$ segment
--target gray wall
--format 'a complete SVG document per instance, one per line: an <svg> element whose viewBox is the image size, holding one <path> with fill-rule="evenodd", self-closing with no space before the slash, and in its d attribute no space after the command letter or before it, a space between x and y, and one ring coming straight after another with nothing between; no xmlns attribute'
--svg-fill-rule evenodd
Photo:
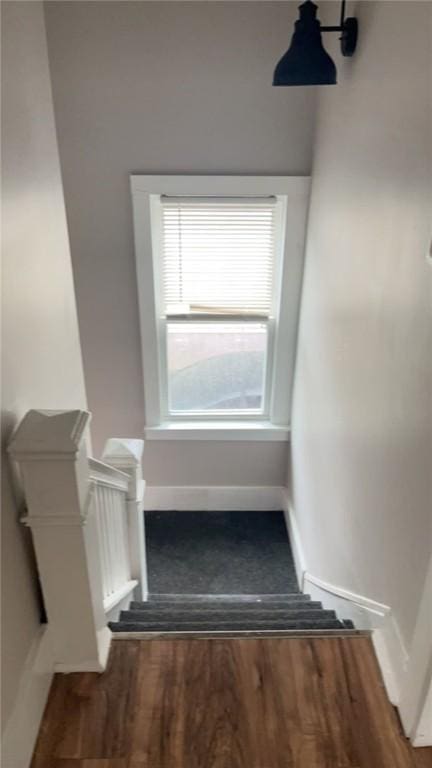
<svg viewBox="0 0 432 768"><path fill-rule="evenodd" d="M97 453L108 436L118 435L142 437L145 418L131 211L128 177L130 172L174 173L191 172L303 174L310 173L315 94L313 89L273 89L270 83L275 62L287 47L298 2L219 2L215 3L179 2L52 2L45 5L55 103L89 404L93 414L93 440ZM145 452L145 474L149 484L282 484L286 460L286 444L208 443L148 443Z"/></svg>
<svg viewBox="0 0 432 768"><path fill-rule="evenodd" d="M16 425L29 408L86 408L86 403L69 248L50 85L42 3L35 2L2 2L2 244L3 266L2 301L2 449ZM38 634L40 615L33 558L29 540L18 518L22 512L22 492L11 476L7 456L2 455L2 732L12 713L27 656ZM35 694L27 703L28 721L36 722L42 711L37 712L38 700Z"/></svg>
<svg viewBox="0 0 432 768"><path fill-rule="evenodd" d="M293 414L292 475L294 505L309 568L315 576L391 606L408 650L432 548L431 482L432 430L432 262L426 258L431 236L432 190L432 55L431 42L432 4L419 2L363 2L356 4L360 25L360 47L353 60L344 62L336 52L340 84L321 93L316 145Z"/></svg>

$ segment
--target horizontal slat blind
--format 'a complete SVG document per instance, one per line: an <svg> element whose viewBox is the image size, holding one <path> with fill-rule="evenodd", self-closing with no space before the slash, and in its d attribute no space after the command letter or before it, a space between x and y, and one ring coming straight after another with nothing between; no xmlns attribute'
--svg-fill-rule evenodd
<svg viewBox="0 0 432 768"><path fill-rule="evenodd" d="M275 248L275 198L218 199L206 198L174 198L162 197L162 251L163 255L162 278L164 309L167 316L180 315L253 315L268 316L271 310Z"/></svg>

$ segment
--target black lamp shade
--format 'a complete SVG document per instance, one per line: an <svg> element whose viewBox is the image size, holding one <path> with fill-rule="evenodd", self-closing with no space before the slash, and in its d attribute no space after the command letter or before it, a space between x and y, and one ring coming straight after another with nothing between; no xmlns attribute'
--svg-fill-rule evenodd
<svg viewBox="0 0 432 768"><path fill-rule="evenodd" d="M296 24L290 47L278 63L274 73L273 86L330 85L336 84L337 80L335 63L323 48L321 37L320 23L316 18L317 7L311 0L307 0L299 7L300 17Z"/></svg>

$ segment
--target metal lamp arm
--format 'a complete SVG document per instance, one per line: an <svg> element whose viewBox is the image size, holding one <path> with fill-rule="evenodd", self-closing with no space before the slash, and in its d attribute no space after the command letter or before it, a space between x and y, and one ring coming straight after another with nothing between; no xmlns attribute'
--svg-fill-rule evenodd
<svg viewBox="0 0 432 768"><path fill-rule="evenodd" d="M341 39L340 37L342 54L347 57L350 57L354 54L356 47L358 35L358 23L356 17L350 17L345 19L345 9L346 1L342 0L341 7L340 26L320 26L320 32L342 32Z"/></svg>

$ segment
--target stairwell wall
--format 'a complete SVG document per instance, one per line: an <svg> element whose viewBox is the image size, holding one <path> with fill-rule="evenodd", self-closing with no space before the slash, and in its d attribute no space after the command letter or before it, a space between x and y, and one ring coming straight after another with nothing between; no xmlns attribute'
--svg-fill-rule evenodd
<svg viewBox="0 0 432 768"><path fill-rule="evenodd" d="M231 2L51 2L46 5L49 50L74 269L89 407L93 414L92 433L96 454L112 433L142 438L145 423L142 368L146 363L141 354L129 173L164 174L308 174L310 170L316 93L311 89L274 89L271 84L274 63L285 49L297 12L297 2ZM145 476L148 486L283 486L287 455L285 442L147 441L144 457Z"/></svg>
<svg viewBox="0 0 432 768"><path fill-rule="evenodd" d="M360 32L358 50L352 60L343 60L337 49L337 39L325 41L338 64L339 85L320 91L312 190L294 398L290 468L291 500L308 571L319 579L391 607L400 641L409 655L432 547L432 399L432 261L430 257L432 198L432 130L431 107L432 79L432 4L427 2L359 2L356 6Z"/></svg>
<svg viewBox="0 0 432 768"><path fill-rule="evenodd" d="M33 553L28 531L18 522L23 510L22 490L17 477L11 474L8 457L3 452L13 429L29 408L54 409L87 408L64 203L51 93L42 3L37 2L2 2L2 245L3 267L2 296L2 684L2 765L6 768L23 768L28 765L51 678L48 658L42 659L39 653L41 634L41 606Z"/></svg>

